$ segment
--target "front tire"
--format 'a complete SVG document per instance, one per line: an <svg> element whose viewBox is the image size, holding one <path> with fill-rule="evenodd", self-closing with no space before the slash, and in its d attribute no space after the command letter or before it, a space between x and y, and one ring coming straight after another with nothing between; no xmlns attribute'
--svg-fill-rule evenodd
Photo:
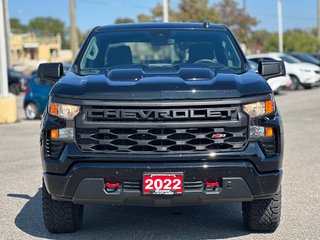
<svg viewBox="0 0 320 240"><path fill-rule="evenodd" d="M281 190L271 198L267 199L255 200L251 202L246 202L242 203L243 217L244 223L248 230L254 232L271 233L275 231L278 227L280 223L281 213Z"/></svg>
<svg viewBox="0 0 320 240"><path fill-rule="evenodd" d="M47 190L43 182L42 191L42 199L43 217L45 225L47 229L50 233L72 233L78 230L82 224L83 216L83 205L74 204L70 202L60 201L53 200Z"/></svg>

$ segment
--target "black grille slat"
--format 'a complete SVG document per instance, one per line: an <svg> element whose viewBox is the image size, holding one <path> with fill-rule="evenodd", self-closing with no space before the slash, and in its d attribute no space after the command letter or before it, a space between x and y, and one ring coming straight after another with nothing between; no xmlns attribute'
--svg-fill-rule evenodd
<svg viewBox="0 0 320 240"><path fill-rule="evenodd" d="M184 182L184 190L186 191L191 190L189 191L194 191L196 190L201 191L203 188L203 182L201 181L195 181L191 182Z"/></svg>
<svg viewBox="0 0 320 240"><path fill-rule="evenodd" d="M141 186L141 182L139 181L125 181L124 180L123 185L122 187L125 189L130 190L140 190L142 185Z"/></svg>
<svg viewBox="0 0 320 240"><path fill-rule="evenodd" d="M114 152L156 152L194 152L216 150L238 150L244 148L247 142L247 130L244 126L243 128L228 129L224 128L222 133L225 137L218 139L212 138L212 134L219 132L214 128L202 128L182 129L157 129L157 131L154 129L130 129L130 132L125 129L113 129L109 131L106 129L77 129L77 143L81 150L91 152L97 151ZM108 139L110 132L122 132L118 135L113 135L112 139ZM127 135L121 133L126 132L131 133ZM160 132L165 133L160 136ZM107 137L102 137L104 133Z"/></svg>

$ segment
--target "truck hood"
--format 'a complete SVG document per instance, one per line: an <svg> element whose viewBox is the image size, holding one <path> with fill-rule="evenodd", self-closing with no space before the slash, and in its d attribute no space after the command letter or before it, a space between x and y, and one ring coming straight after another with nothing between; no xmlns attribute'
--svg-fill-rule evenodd
<svg viewBox="0 0 320 240"><path fill-rule="evenodd" d="M208 68L204 67L192 68L179 69L178 71L165 69L147 72L140 68L132 69L116 69L104 74L80 76L70 71L60 80L56 83L51 92L51 96L80 99L103 100L165 100L192 99L196 100L201 99L211 99L236 98L271 93L272 91L266 81L259 75L253 71L249 71L245 73L241 74L216 73Z"/></svg>

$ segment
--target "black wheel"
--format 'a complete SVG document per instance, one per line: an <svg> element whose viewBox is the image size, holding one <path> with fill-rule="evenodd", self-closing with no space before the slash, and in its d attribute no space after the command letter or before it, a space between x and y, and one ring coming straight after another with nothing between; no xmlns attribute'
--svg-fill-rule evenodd
<svg viewBox="0 0 320 240"><path fill-rule="evenodd" d="M52 199L46 188L43 182L42 191L42 199L43 217L45 225L47 229L50 233L71 233L77 231L80 227L82 223L83 215L83 205L74 204L70 202L58 201Z"/></svg>
<svg viewBox="0 0 320 240"><path fill-rule="evenodd" d="M300 82L298 78L295 76L292 75L290 76L291 80L291 84L290 89L293 90L298 90L300 86Z"/></svg>
<svg viewBox="0 0 320 240"><path fill-rule="evenodd" d="M278 227L280 223L281 211L281 189L274 197L269 199L255 200L251 202L246 202L242 203L243 217L244 223L248 230L253 232L257 232L270 233L275 231Z"/></svg>
<svg viewBox="0 0 320 240"><path fill-rule="evenodd" d="M19 95L20 93L19 85L15 83L13 83L9 85L9 92L15 95Z"/></svg>
<svg viewBox="0 0 320 240"><path fill-rule="evenodd" d="M34 103L31 102L27 104L25 108L25 112L26 118L30 120L39 119L40 117L39 109L37 105Z"/></svg>

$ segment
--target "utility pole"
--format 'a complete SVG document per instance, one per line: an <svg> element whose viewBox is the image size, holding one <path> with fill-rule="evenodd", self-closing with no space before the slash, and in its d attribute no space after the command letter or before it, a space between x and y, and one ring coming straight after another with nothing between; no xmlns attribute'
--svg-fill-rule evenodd
<svg viewBox="0 0 320 240"><path fill-rule="evenodd" d="M17 109L16 100L15 96L8 93L8 89L7 56L7 49L6 26L6 20L7 20L5 12L5 0L0 0L0 123L12 123L16 122L17 118Z"/></svg>
<svg viewBox="0 0 320 240"><path fill-rule="evenodd" d="M11 61L11 51L10 40L11 32L9 15L8 10L8 0L4 0L3 5L4 3L4 8L5 26L5 31L6 35L5 35L7 40L6 44L7 58L7 66L10 68L12 66Z"/></svg>
<svg viewBox="0 0 320 240"><path fill-rule="evenodd" d="M244 12L246 12L247 6L247 0L243 0L243 8Z"/></svg>
<svg viewBox="0 0 320 240"><path fill-rule="evenodd" d="M163 0L163 22L169 22L169 5L168 0Z"/></svg>
<svg viewBox="0 0 320 240"><path fill-rule="evenodd" d="M317 15L317 25L318 39L320 42L320 0L318 0Z"/></svg>
<svg viewBox="0 0 320 240"><path fill-rule="evenodd" d="M0 0L0 75L0 97L6 97L8 94L8 85L7 66L7 52L6 48L7 46L7 42L5 30L6 22L5 24L6 19L5 12L4 0Z"/></svg>
<svg viewBox="0 0 320 240"><path fill-rule="evenodd" d="M69 0L70 19L70 34L71 38L70 39L71 43L71 47L73 58L75 58L76 54L77 54L79 45L78 42L78 37L76 23L75 3L75 0Z"/></svg>
<svg viewBox="0 0 320 240"><path fill-rule="evenodd" d="M247 4L246 0L243 0L242 6L242 10L245 16L247 14L246 10ZM243 29L245 32L245 36L248 37L248 27L246 27ZM247 48L247 41L246 40L242 43L246 45Z"/></svg>
<svg viewBox="0 0 320 240"><path fill-rule="evenodd" d="M282 0L277 0L278 10L278 36L279 52L282 53L283 53L283 27L282 10Z"/></svg>

